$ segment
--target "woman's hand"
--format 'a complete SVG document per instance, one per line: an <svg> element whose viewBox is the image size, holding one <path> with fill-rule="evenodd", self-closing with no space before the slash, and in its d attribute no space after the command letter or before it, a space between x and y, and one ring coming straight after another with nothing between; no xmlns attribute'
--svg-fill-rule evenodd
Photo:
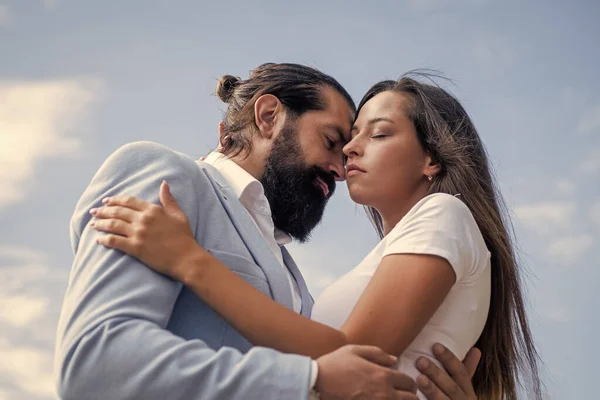
<svg viewBox="0 0 600 400"><path fill-rule="evenodd" d="M185 275L191 272L185 270L185 266L198 265L198 263L189 263L190 259L198 259L198 257L210 257L210 254L200 247L196 242L187 218L170 192L168 184L163 180L160 189L159 197L162 207L134 197L126 196L119 196L109 197L103 200L105 207L89 210L96 219L90 224L94 229L108 233L98 238L98 243L110 248L117 249L137 258L152 269L176 280L183 281Z"/></svg>

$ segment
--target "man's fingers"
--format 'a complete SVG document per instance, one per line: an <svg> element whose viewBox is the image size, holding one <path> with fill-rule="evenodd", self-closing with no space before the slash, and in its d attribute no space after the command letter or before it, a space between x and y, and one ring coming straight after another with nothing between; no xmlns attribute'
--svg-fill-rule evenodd
<svg viewBox="0 0 600 400"><path fill-rule="evenodd" d="M481 351L476 348L472 348L467 354L463 362L464 365L467 370L470 377L472 379L474 375L481 358Z"/></svg>
<svg viewBox="0 0 600 400"><path fill-rule="evenodd" d="M396 389L411 393L416 394L417 387L415 381L409 376L397 370L393 370L390 377L393 387Z"/></svg>
<svg viewBox="0 0 600 400"><path fill-rule="evenodd" d="M353 353L367 360L385 367L390 367L394 365L397 361L397 357L390 355L379 348L374 346L360 345L354 345L352 349Z"/></svg>
<svg viewBox="0 0 600 400"><path fill-rule="evenodd" d="M397 400L419 400L417 395L415 394L402 391L398 391L396 394L396 396L394 398Z"/></svg>
<svg viewBox="0 0 600 400"><path fill-rule="evenodd" d="M441 393L445 394L447 396L452 399L457 399L463 392L461 388L444 370L440 368L433 362L425 357L421 357L417 361L416 365L418 370L428 378L437 389L431 389L429 393L433 393L438 389L442 392L429 399L445 399L445 397L440 397Z"/></svg>
<svg viewBox="0 0 600 400"><path fill-rule="evenodd" d="M153 204L138 198L131 196L113 196L111 197L107 197L102 200L102 203L108 206L113 206L115 205L129 208L135 210L139 211L143 211L152 206Z"/></svg>
<svg viewBox="0 0 600 400"><path fill-rule="evenodd" d="M472 394L472 385L471 380L472 376L466 366L450 351L444 346L438 343L433 346L433 352L436 358L440 361L447 372L454 380L454 384L458 385L465 394ZM446 394L451 395L448 391L448 389L440 388L446 392Z"/></svg>
<svg viewBox="0 0 600 400"><path fill-rule="evenodd" d="M450 398L443 393L437 387L431 380L424 375L417 376L416 383L418 388L422 394L426 396L428 400L450 400Z"/></svg>

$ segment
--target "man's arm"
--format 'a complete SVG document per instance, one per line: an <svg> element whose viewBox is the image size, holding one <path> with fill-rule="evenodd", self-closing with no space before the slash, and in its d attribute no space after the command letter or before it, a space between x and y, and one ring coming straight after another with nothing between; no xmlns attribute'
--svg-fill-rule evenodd
<svg viewBox="0 0 600 400"><path fill-rule="evenodd" d="M55 367L59 393L62 399L146 399L306 399L311 359L302 356L282 354L266 348L254 348L246 356L231 347L215 351L199 340L187 341L165 330L173 306L181 288L179 284L151 270L134 258L96 244L98 233L89 227L89 209L100 206L103 197L122 194L137 196L156 203L160 183L164 178L170 183L173 192L196 232L196 221L201 221L199 201L207 199L200 191L211 187L206 177L193 162L161 146L150 143L135 143L119 149L104 163L79 201L72 222L71 231L75 258L58 328Z"/></svg>

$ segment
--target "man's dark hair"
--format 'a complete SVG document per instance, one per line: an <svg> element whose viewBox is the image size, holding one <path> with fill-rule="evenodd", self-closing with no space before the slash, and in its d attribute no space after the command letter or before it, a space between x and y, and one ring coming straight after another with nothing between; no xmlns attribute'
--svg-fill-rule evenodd
<svg viewBox="0 0 600 400"><path fill-rule="evenodd" d="M223 120L224 124L224 133L221 138L221 153L230 156L236 156L242 152L246 154L252 149L252 134L258 129L255 124L254 113L254 106L257 99L266 94L274 95L280 100L286 110L293 119L308 111L326 109L327 105L323 97L322 88L331 87L343 96L354 113L356 109L354 102L349 94L338 81L314 68L297 64L285 63L264 63L252 71L246 81L231 75L225 75L220 78L216 89L216 93L220 100L228 104Z"/></svg>

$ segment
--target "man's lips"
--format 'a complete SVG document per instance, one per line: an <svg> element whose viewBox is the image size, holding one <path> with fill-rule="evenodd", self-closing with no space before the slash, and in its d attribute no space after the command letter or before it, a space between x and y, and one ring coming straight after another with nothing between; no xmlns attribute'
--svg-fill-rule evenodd
<svg viewBox="0 0 600 400"><path fill-rule="evenodd" d="M315 184L319 187L320 187L323 192L325 198L326 197L327 197L330 191L328 186L324 180L322 179L323 178L317 177L315 181Z"/></svg>

